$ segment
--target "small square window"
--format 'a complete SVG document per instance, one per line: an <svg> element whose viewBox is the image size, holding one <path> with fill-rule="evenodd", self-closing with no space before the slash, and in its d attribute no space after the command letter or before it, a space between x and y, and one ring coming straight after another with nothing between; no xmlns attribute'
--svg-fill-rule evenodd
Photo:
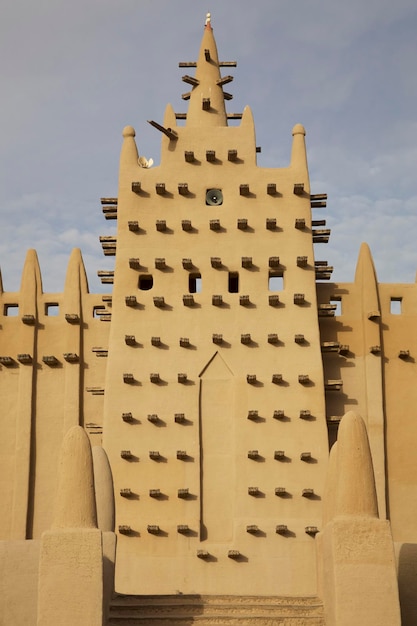
<svg viewBox="0 0 417 626"><path fill-rule="evenodd" d="M400 315L402 312L402 298L400 297L391 297L390 304L390 313L394 315Z"/></svg>
<svg viewBox="0 0 417 626"><path fill-rule="evenodd" d="M269 291L282 291L284 287L283 276L283 272L281 271L269 271L268 283L268 287Z"/></svg>
<svg viewBox="0 0 417 626"><path fill-rule="evenodd" d="M99 305L100 306L95 306L93 309L93 318L100 319L101 315L103 315L105 311L105 306Z"/></svg>
<svg viewBox="0 0 417 626"><path fill-rule="evenodd" d="M7 316L13 316L15 317L19 315L19 306L16 304L5 304L4 307L4 315Z"/></svg>
<svg viewBox="0 0 417 626"><path fill-rule="evenodd" d="M46 303L45 306L45 315L48 316L58 316L59 314L59 305L56 303Z"/></svg>

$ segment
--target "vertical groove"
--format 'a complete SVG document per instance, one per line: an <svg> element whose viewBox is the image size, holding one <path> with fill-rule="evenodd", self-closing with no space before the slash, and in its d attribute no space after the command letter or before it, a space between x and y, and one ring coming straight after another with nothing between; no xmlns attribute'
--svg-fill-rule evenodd
<svg viewBox="0 0 417 626"><path fill-rule="evenodd" d="M33 342L33 362L31 367L32 389L30 396L30 420L31 424L29 442L30 449L29 456L28 483L28 495L26 515L25 534L25 539L33 539L34 507L35 472L36 462L36 431L35 427L36 415L36 399L37 377L37 330L35 327ZM17 454L15 459L18 461ZM21 397L19 393L19 399Z"/></svg>
<svg viewBox="0 0 417 626"><path fill-rule="evenodd" d="M37 256L35 250L28 250L22 275L21 288L21 305L20 316L31 315L35 318L33 325L22 324L20 331L20 350L32 355L32 366L21 365L19 369L19 383L17 403L16 442L15 457L15 473L11 535L13 539L28 539L32 537L34 485L34 466L36 455L36 446L34 436L36 413L37 337L38 299L42 292L41 278Z"/></svg>
<svg viewBox="0 0 417 626"><path fill-rule="evenodd" d="M203 492L204 488L203 481L203 474L204 454L202 442L202 427L203 429L202 420L202 381L200 377L199 384L199 430L198 434L199 438L199 471L200 493L200 541L203 541L207 539L207 530L204 524Z"/></svg>
<svg viewBox="0 0 417 626"><path fill-rule="evenodd" d="M234 410L233 401L231 404L233 379L231 372L217 352L201 376L200 412L201 428L201 448L205 450L201 473L202 479L202 504L203 510L202 527L206 534L205 538L211 542L222 543L231 541L233 534L233 500L232 495L234 491L234 465L232 455L232 421L231 416Z"/></svg>

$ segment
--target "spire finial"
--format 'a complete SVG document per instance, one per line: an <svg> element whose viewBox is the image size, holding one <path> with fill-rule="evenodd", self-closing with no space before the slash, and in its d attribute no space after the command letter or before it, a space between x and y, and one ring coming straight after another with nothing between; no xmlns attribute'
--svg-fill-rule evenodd
<svg viewBox="0 0 417 626"><path fill-rule="evenodd" d="M211 23L211 15L209 12L207 15L198 57L195 76L192 82L193 89L190 95L190 102L187 115L186 126L227 126L227 118L225 108L225 97L223 92L217 48Z"/></svg>

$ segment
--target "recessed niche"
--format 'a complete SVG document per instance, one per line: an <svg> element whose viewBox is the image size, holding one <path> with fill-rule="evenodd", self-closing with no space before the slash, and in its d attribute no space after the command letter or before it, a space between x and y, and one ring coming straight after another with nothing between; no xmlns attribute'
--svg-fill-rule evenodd
<svg viewBox="0 0 417 626"><path fill-rule="evenodd" d="M229 293L238 293L239 291L239 276L238 272L229 272L228 277L228 289Z"/></svg>
<svg viewBox="0 0 417 626"><path fill-rule="evenodd" d="M144 274L139 276L139 278L138 285L140 290L142 290L146 291L152 289L153 285L153 275Z"/></svg>

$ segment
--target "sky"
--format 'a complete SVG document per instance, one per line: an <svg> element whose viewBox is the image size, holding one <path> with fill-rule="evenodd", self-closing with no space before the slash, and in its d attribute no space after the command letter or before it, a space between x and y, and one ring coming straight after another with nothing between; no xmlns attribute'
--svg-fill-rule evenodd
<svg viewBox="0 0 417 626"><path fill-rule="evenodd" d="M124 125L134 125L139 153L159 161L160 134L146 123L149 118L162 122L165 106L169 101L179 113L186 110L180 94L186 91L177 62L196 60L207 11L212 13L212 23L221 60L237 60L233 83L226 89L235 95L227 110L238 113L248 103L253 111L260 154L258 166L285 167L289 163L292 127L297 123L305 125L312 193L328 193L328 208L314 211L314 218L325 219L332 232L329 244L316 246L316 257L334 266L333 280L352 282L361 241L369 242L380 282L415 282L417 263L417 3L413 0L205 0L35 0L3 0L0 27L0 85L1 101L0 132L0 263L5 291L18 291L27 248L38 250L45 292L62 292L70 251L77 246L82 250L92 293L109 291L97 279L97 269L113 269L114 259L103 256L98 236L114 234L116 222L103 220L99 197L117 196L118 163Z"/></svg>

